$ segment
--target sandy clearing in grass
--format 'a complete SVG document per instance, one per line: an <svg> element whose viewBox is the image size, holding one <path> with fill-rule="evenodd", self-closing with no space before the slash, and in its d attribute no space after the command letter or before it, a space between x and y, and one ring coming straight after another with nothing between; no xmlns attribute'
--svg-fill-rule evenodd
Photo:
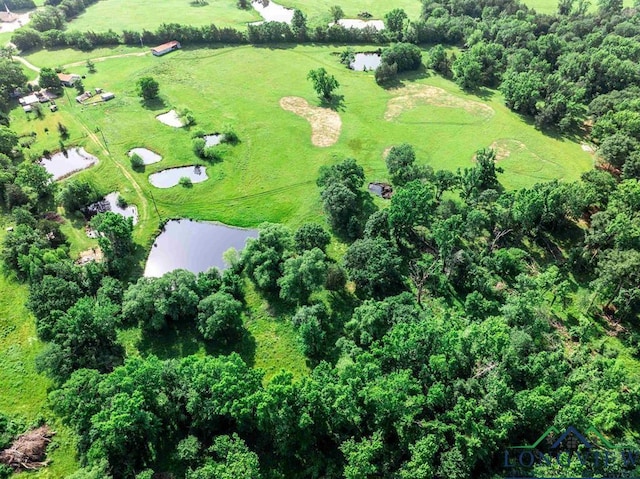
<svg viewBox="0 0 640 479"><path fill-rule="evenodd" d="M283 97L280 101L280 105L284 110L289 111L305 119L310 123L312 130L312 144L319 147L326 147L331 146L338 141L341 131L342 123L339 114L331 109L311 106L305 99L298 97Z"/></svg>
<svg viewBox="0 0 640 479"><path fill-rule="evenodd" d="M184 125L175 110L171 110L166 113L156 116L156 119L163 123L163 124L177 128L183 127Z"/></svg>
<svg viewBox="0 0 640 479"><path fill-rule="evenodd" d="M483 103L458 97L451 94L445 90L434 86L412 84L404 87L390 90L396 96L388 101L386 111L384 115L385 120L391 121L399 116L405 111L412 109L420 105L431 105L439 107L463 109L473 115L487 119L493 116L495 112L492 108Z"/></svg>
<svg viewBox="0 0 640 479"><path fill-rule="evenodd" d="M493 142L490 146L490 148L496 151L496 162L507 158L511 156L511 153L526 152L533 153L529 151L526 145L520 141L513 139L500 139Z"/></svg>

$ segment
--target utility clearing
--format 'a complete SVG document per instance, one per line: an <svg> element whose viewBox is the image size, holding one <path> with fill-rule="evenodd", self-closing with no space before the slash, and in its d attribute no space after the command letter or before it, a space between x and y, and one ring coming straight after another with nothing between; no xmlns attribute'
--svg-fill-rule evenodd
<svg viewBox="0 0 640 479"><path fill-rule="evenodd" d="M280 100L280 105L284 110L289 111L307 120L311 126L312 132L311 140L314 145L320 147L328 147L334 145L339 139L342 127L342 122L339 114L336 112L327 108L317 107L311 106L305 99L298 97L285 97Z"/></svg>
<svg viewBox="0 0 640 479"><path fill-rule="evenodd" d="M404 112L415 108L421 105L430 105L438 107L463 109L468 113L486 120L490 119L495 113L491 107L483 103L462 98L454 95L441 88L428 85L415 84L411 84L407 86L391 90L394 97L388 101L386 110L384 116L384 120L391 121L397 118Z"/></svg>

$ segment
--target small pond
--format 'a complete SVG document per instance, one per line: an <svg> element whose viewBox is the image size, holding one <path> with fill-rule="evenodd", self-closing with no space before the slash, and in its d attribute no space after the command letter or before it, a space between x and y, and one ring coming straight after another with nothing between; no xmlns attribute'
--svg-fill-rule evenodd
<svg viewBox="0 0 640 479"><path fill-rule="evenodd" d="M214 134L206 135L203 137L205 141L205 147L210 147L215 146L221 143L224 138L224 134Z"/></svg>
<svg viewBox="0 0 640 479"><path fill-rule="evenodd" d="M134 226L138 220L138 214L136 206L130 205L125 208L119 206L117 201L119 194L118 192L113 192L104 197L101 201L89 205L85 210L85 215L90 218L99 213L110 211L119 214L123 216L132 218Z"/></svg>
<svg viewBox="0 0 640 479"><path fill-rule="evenodd" d="M253 0L252 3L253 8L263 17L265 22L283 22L291 25L292 17L293 19L294 10L285 7L270 0ZM252 24L259 24L263 22L255 22Z"/></svg>
<svg viewBox="0 0 640 479"><path fill-rule="evenodd" d="M40 163L49 173L53 174L53 179L58 180L66 177L73 173L87 168L98 162L97 158L89 154L82 148L73 148L63 152L59 152L53 155L49 158L42 158Z"/></svg>
<svg viewBox="0 0 640 479"><path fill-rule="evenodd" d="M384 21L380 20L372 20L350 19L340 19L337 23L345 28L363 29L367 27L371 27L374 29L379 31L384 29Z"/></svg>
<svg viewBox="0 0 640 479"><path fill-rule="evenodd" d="M149 180L152 185L159 188L169 188L178 185L181 178L183 177L187 177L191 179L192 183L198 183L206 181L208 177L206 173L206 167L197 165L195 166L190 166L166 169L150 175Z"/></svg>
<svg viewBox="0 0 640 479"><path fill-rule="evenodd" d="M136 154L142 158L144 165L154 164L162 160L162 156L148 149L144 148L134 148L128 152L129 158Z"/></svg>
<svg viewBox="0 0 640 479"><path fill-rule="evenodd" d="M173 109L163 114L157 115L155 118L164 124L176 128L180 128L184 126L181 119L176 111Z"/></svg>
<svg viewBox="0 0 640 479"><path fill-rule="evenodd" d="M245 245L248 238L258 238L258 230L234 228L227 225L193 221L184 219L169 221L155 241L149 255L144 272L144 277L158 277L168 272L178 269L185 269L197 274L207 270L212 267L216 267L222 270L226 268L223 258L223 253L232 247L240 251Z"/></svg>
<svg viewBox="0 0 640 479"><path fill-rule="evenodd" d="M355 56L354 61L349 64L350 68L354 70L361 71L372 71L376 70L379 66L381 62L381 55L377 53L356 53Z"/></svg>

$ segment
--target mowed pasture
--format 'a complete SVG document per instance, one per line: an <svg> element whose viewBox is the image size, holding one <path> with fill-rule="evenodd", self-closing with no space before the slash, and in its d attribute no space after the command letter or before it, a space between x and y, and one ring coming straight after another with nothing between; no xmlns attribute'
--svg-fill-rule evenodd
<svg viewBox="0 0 640 479"><path fill-rule="evenodd" d="M146 0L102 0L86 8L86 12L74 19L70 25L71 29L83 31L105 31L111 29L115 31L129 30L154 29L162 23L176 23L192 25L208 25L212 23L219 27L235 27L243 30L249 22L263 20L258 12L252 8L245 10L238 8L236 0L211 0L205 5L190 4L188 0L163 0L159 2L150 2ZM346 0L342 1L324 0L313 1L305 0L284 0L276 2L286 7L300 9L307 17L310 25L325 24L332 21L329 11L332 6L341 5L346 18L356 18L359 13L367 11L375 18L382 19L386 13L394 8L403 8L412 20L419 17L422 3L418 0L399 0L391 4L374 0ZM126 12L124 16L117 13Z"/></svg>
<svg viewBox="0 0 640 479"><path fill-rule="evenodd" d="M238 226L255 226L264 221L282 222L294 225L310 220L322 221L320 198L315 182L320 167L350 156L361 162L370 181L388 180L383 154L388 147L404 142L414 144L419 161L436 169L455 169L470 166L476 150L500 140L514 140L526 146L527 155L519 165L517 151L504 164L505 173L499 177L507 188L516 188L555 178L573 181L592 166L592 158L577 142L557 136L549 136L535 129L528 121L508 111L499 92L485 90L482 97L466 94L448 80L424 71L401 79L401 84L387 90L376 85L372 73L350 71L338 62L335 53L342 48L305 46L269 48L243 47L235 48L187 49L159 58L150 56L115 58L96 63L98 72L83 80L87 89L98 86L116 94L116 100L90 107L60 100L61 113L46 113L45 119L27 121L24 112L15 109L11 124L20 133L39 132L31 151L55 150L58 142L55 126L59 119L69 127L73 143L81 144L103 161L80 175L89 178L105 192L120 191L130 202L141 204L141 230L147 241L159 222L151 202L151 190L161 217L187 217L215 220ZM190 130L167 127L154 117L176 107L189 107L197 120L196 128L208 133L230 126L239 134L240 145L219 147L223 161L208 165L209 180L189 188L154 189L148 182L148 175L168 167L203 163L192 151ZM323 66L340 81L339 100L331 107L340 117L342 127L336 144L322 148L312 144L312 128L308 120L280 106L284 97L300 97L313 106L321 105L306 77L309 70ZM163 155L164 161L146 167L143 173L131 171L126 152L135 147L146 147ZM160 82L161 100L144 106L136 94L136 79L149 74ZM66 61L83 61L88 54L63 52ZM85 66L68 70L83 74ZM27 58L37 64L38 53Z"/></svg>
<svg viewBox="0 0 640 479"><path fill-rule="evenodd" d="M237 27L245 25L249 22L258 21L262 19L254 9L238 9L235 0L212 0L202 5L191 4L188 0L165 0L154 2L146 0L102 0L88 7L86 11L71 22L69 28L81 31L106 31L111 29L117 32L124 30L152 30L163 23L177 23L185 25L205 25L214 24L219 27Z"/></svg>

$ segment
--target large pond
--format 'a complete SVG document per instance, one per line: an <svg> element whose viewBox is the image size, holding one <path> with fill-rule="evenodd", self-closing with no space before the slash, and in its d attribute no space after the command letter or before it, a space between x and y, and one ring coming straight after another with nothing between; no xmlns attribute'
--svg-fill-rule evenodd
<svg viewBox="0 0 640 479"><path fill-rule="evenodd" d="M192 183L198 183L206 181L208 177L206 173L206 167L197 165L195 166L190 166L166 169L150 175L149 180L152 185L159 188L169 188L178 185L181 178L186 177L190 179Z"/></svg>
<svg viewBox="0 0 640 479"><path fill-rule="evenodd" d="M240 251L245 245L248 238L258 238L258 230L234 228L227 225L193 221L184 219L169 221L155 241L149 255L144 272L144 277L158 277L168 272L178 269L185 269L197 274L207 270L212 267L216 267L222 270L226 268L223 258L223 253L232 247Z"/></svg>
<svg viewBox="0 0 640 479"><path fill-rule="evenodd" d="M59 152L48 158L42 158L40 163L48 172L52 174L55 181L66 177L73 173L87 168L98 162L97 158L89 154L82 148L73 148L63 152Z"/></svg>
<svg viewBox="0 0 640 479"><path fill-rule="evenodd" d="M136 206L129 205L124 208L118 205L119 192L113 192L104 197L101 201L89 205L85 210L86 216L91 217L99 213L110 211L119 214L123 216L132 218L134 226L138 220L138 214Z"/></svg>
<svg viewBox="0 0 640 479"><path fill-rule="evenodd" d="M129 157L131 157L135 154L142 158L144 165L154 164L162 160L162 156L148 149L144 148L134 148L128 152Z"/></svg>
<svg viewBox="0 0 640 479"><path fill-rule="evenodd" d="M350 68L354 70L361 71L374 71L380 66L381 62L381 55L376 53L355 53L354 61L350 63Z"/></svg>
<svg viewBox="0 0 640 479"><path fill-rule="evenodd" d="M285 7L270 0L262 1L264 0L255 0L251 2L253 7L264 19L264 21L271 22L283 22L291 25L292 17L293 19L294 10ZM259 24L264 22L255 22L252 24Z"/></svg>

